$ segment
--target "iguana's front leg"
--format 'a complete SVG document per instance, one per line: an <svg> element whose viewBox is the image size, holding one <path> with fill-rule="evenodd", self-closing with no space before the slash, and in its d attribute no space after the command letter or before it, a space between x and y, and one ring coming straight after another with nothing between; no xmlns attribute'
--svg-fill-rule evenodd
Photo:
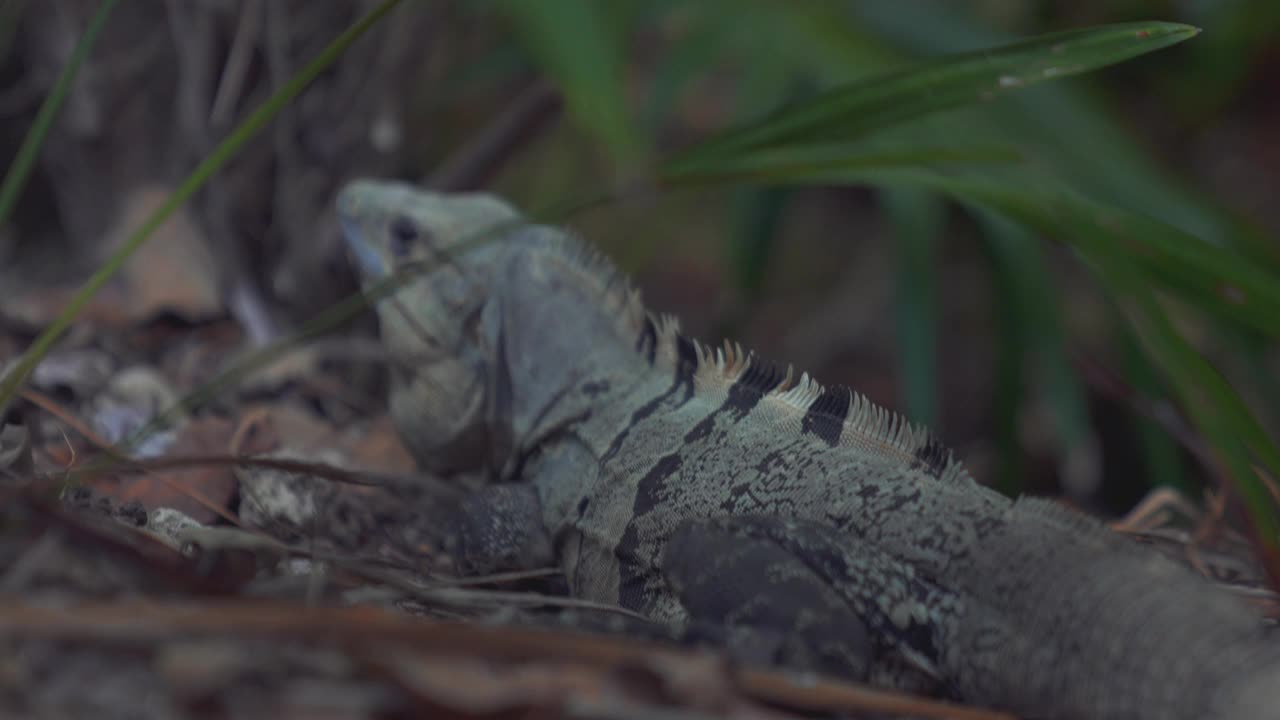
<svg viewBox="0 0 1280 720"><path fill-rule="evenodd" d="M501 571L528 570L551 566L555 561L552 541L543 524L541 503L534 488L525 484L499 484L482 488L463 497L456 507L440 510L444 549L462 575L482 575Z"/></svg>
<svg viewBox="0 0 1280 720"><path fill-rule="evenodd" d="M937 608L945 593L915 575L912 568L865 541L837 533L820 524L765 516L744 516L685 521L667 541L662 558L662 574L695 625L721 623L730 644L749 638L759 641L774 633L782 638L774 659L782 664L918 690L938 687L939 628L929 618L928 608Z"/></svg>

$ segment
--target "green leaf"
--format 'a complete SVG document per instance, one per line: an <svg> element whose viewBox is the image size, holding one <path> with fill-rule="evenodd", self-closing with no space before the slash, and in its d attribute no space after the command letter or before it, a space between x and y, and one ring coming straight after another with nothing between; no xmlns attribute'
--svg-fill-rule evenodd
<svg viewBox="0 0 1280 720"><path fill-rule="evenodd" d="M848 141L883 127L948 108L991 100L1003 94L1051 80L1087 72L1183 41L1199 32L1191 26L1162 22L1120 24L1048 34L1002 47L942 57L909 69L837 87L807 102L790 106L762 122L720 135L673 159L671 169L686 169L759 148Z"/></svg>
<svg viewBox="0 0 1280 720"><path fill-rule="evenodd" d="M1066 194L1057 195L961 182L934 175L922 186L949 193L1074 246L1102 280L1105 288L1117 298L1147 351L1168 379L1186 412L1207 440L1225 475L1245 502L1264 549L1273 561L1280 560L1280 515L1253 466L1255 460L1273 476L1280 476L1280 450L1222 375L1178 335L1150 287L1161 269L1141 248L1163 246L1157 242L1134 248L1133 226L1148 227L1146 219L1131 224L1132 214L1111 210L1100 214L1097 204ZM1205 243L1203 250L1221 267L1229 260L1239 260ZM1190 237L1161 224L1179 243ZM1275 333L1280 320L1273 309L1269 330ZM928 177L928 173L888 174L894 177Z"/></svg>
<svg viewBox="0 0 1280 720"><path fill-rule="evenodd" d="M170 215L198 190L210 177L233 157L294 98L371 26L398 4L399 0L384 0L381 4L336 38L314 59L248 117L221 143L214 149L178 187L106 261L75 294L55 320L41 332L13 369L0 380L0 408L5 407L31 372L84 307L130 257Z"/></svg>
<svg viewBox="0 0 1280 720"><path fill-rule="evenodd" d="M630 115L623 90L626 86L625 63L627 54L622 24L610 22L606 14L610 5L589 0L504 0L498 5L512 21L525 44L544 70L557 84L564 96L570 114L611 151L615 161L624 168L632 168L641 158L642 143Z"/></svg>
<svg viewBox="0 0 1280 720"><path fill-rule="evenodd" d="M1124 252L1153 279L1219 317L1249 326L1273 337L1280 335L1280 276L1225 249L1210 244L1161 221L1102 204L1061 187L1024 185L1019 187L986 181L973 181L937 176L929 185L960 198L966 198L994 208L1046 234L1058 238L1085 252L1107 245Z"/></svg>
<svg viewBox="0 0 1280 720"><path fill-rule="evenodd" d="M832 184L839 174L846 183L879 185L896 184L932 189L962 201L989 208L1087 253L1115 245L1156 281L1219 318L1258 330L1270 337L1280 336L1280 275L1221 247L1211 245L1162 221L1103 204L1050 181L1012 177L1001 180L944 174L925 168L891 167L887 164L881 168L822 174L819 181Z"/></svg>
<svg viewBox="0 0 1280 720"><path fill-rule="evenodd" d="M1153 158L1144 143L1136 140L1130 126L1113 118L1099 97L1081 83L1043 85L1034 92L1011 95L1009 103L973 107L972 118L945 116L947 121L971 120L950 130L963 137L991 135L1030 149L1053 169L1054 175L1091 197L1162 220L1217 246L1231 247L1269 263L1275 260L1274 244L1261 232L1244 230L1218 200L1192 190ZM976 5L945 0L915 0L907 11L899 5L880 3L850 3L844 6L857 24L892 42L903 52L925 56L1010 42L1012 38L974 10ZM1188 64L1206 68L1209 75L1221 76L1221 68L1206 58L1225 33L1209 4L1188 12L1214 31L1168 61L1178 65L1160 75L1179 88L1179 97L1196 95L1198 91L1185 72ZM1274 12L1249 7L1253 2L1224 4L1249 17L1257 30L1264 33ZM810 59L810 63L825 63L825 56ZM1280 5L1262 0L1269 8Z"/></svg>
<svg viewBox="0 0 1280 720"><path fill-rule="evenodd" d="M862 141L858 142L765 149L718 159L715 164L675 167L662 176L667 187L693 186L747 181L764 184L842 184L853 173L870 170L949 166L999 165L1017 162L1022 158L1017 150L1005 145L976 143L953 145L897 146Z"/></svg>
<svg viewBox="0 0 1280 720"><path fill-rule="evenodd" d="M1273 477L1280 476L1280 451L1223 376L1176 332L1165 310L1148 287L1149 282L1135 266L1113 249L1105 249L1089 256L1090 263L1117 300L1147 353L1164 373L1193 423L1208 441L1211 453L1218 462L1217 470L1228 478L1247 508L1253 527L1271 566L1280 558L1280 512L1254 467L1256 461Z"/></svg>

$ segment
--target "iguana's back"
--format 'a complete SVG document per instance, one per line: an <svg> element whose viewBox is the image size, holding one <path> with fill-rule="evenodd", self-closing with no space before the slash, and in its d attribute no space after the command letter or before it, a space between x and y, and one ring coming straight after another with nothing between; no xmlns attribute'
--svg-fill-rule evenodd
<svg viewBox="0 0 1280 720"><path fill-rule="evenodd" d="M944 578L955 558L967 555L975 543L975 522L993 522L1011 502L974 482L923 430L908 425L844 388L825 389L805 376L794 380L758 359L699 347L668 325L657 343L687 348L691 372L636 369L653 373L651 381L597 399L592 420L568 431L590 446L601 475L568 516L556 519L582 536L584 551L592 556L583 594L663 617L680 617L656 572L666 539L681 521L696 517L774 515L818 522L878 545L928 574ZM537 478L557 485L555 478Z"/></svg>

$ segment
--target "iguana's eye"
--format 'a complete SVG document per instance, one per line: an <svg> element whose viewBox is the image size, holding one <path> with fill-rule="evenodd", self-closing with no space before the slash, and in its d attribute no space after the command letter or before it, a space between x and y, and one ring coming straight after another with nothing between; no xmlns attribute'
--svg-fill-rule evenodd
<svg viewBox="0 0 1280 720"><path fill-rule="evenodd" d="M419 227L411 218L401 215L392 220L389 228L390 236L389 247L392 255L397 258L403 258L409 254L420 235Z"/></svg>

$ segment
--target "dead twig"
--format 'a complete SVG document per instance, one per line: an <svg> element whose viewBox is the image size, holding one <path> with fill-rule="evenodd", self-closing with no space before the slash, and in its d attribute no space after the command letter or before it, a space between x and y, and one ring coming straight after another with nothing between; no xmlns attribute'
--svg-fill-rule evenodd
<svg viewBox="0 0 1280 720"><path fill-rule="evenodd" d="M501 661L560 660L605 667L651 666L655 663L689 662L704 652L678 649L651 642L572 632L558 632L522 627L488 627L402 616L367 607L331 608L251 601L227 602L154 603L127 601L118 603L88 604L63 609L0 602L0 636L21 639L103 642L138 647L193 636L332 642L352 648L406 649L457 657L475 657ZM898 713L912 717L945 720L1014 720L1010 715L857 686L829 678L780 671L730 668L729 673L740 692L756 700L806 711L846 713Z"/></svg>

